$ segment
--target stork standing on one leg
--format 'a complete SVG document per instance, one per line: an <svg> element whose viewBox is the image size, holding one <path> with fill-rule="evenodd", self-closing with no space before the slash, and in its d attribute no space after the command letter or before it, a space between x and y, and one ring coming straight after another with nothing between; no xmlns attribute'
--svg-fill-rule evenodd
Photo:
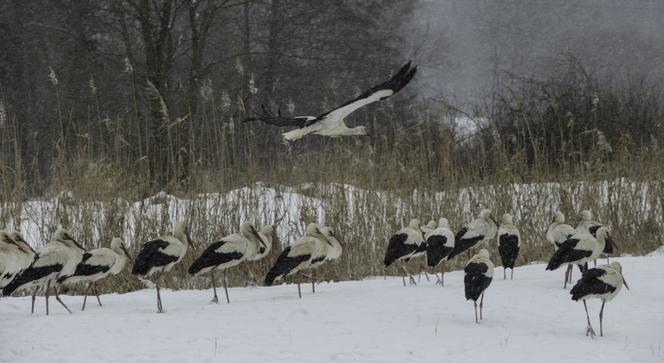
<svg viewBox="0 0 664 363"><path fill-rule="evenodd" d="M465 294L466 300L474 300L475 316L476 323L483 319L482 313L484 292L492 282L494 266L490 259L489 253L486 249L482 249L468 261L464 268L465 276L464 275ZM480 299L479 319L478 321L477 306L477 300Z"/></svg>
<svg viewBox="0 0 664 363"><path fill-rule="evenodd" d="M600 228L605 226L600 223L593 220L592 214L590 210L583 210L581 213L581 219L579 223L575 229L579 232L585 232L590 234L596 237L596 231ZM602 252L607 258L607 263L609 263L609 255L613 253L615 241L608 240Z"/></svg>
<svg viewBox="0 0 664 363"><path fill-rule="evenodd" d="M583 301L588 323L586 334L594 337L595 333L591 325L586 303L586 299L597 298L602 300L602 304L599 315L600 321L600 336L603 336L603 312L605 303L612 300L620 291L623 283L628 290L630 290L622 274L622 269L621 264L615 261L609 264L590 269L583 273L582 277L571 290L572 300L577 301L580 299Z"/></svg>
<svg viewBox="0 0 664 363"><path fill-rule="evenodd" d="M602 252L607 242L610 238L609 232L606 227L602 227L597 230L597 238L587 233L581 232L576 233L563 242L551 258L545 270L554 270L558 268L562 265L586 265L582 270L587 270L587 262L596 259Z"/></svg>
<svg viewBox="0 0 664 363"><path fill-rule="evenodd" d="M259 253L260 250L265 251L268 247L252 224L248 223L242 223L240 227L240 232L224 237L220 240L212 243L192 264L189 269L190 274L196 276L206 272L211 272L211 282L214 294L212 301L214 303L218 303L218 299L214 274L214 270L219 270L224 271L224 287L227 303L230 303L227 286L227 269L236 266Z"/></svg>
<svg viewBox="0 0 664 363"><path fill-rule="evenodd" d="M284 249L273 266L266 275L264 282L265 286L271 286L277 280L309 269L314 262L320 260L324 259L327 252L327 240L316 223L310 223L307 227L304 235L289 246ZM300 284L298 281L298 294L301 299L301 293Z"/></svg>
<svg viewBox="0 0 664 363"><path fill-rule="evenodd" d="M502 216L502 223L499 228L498 233L498 249L504 271L504 279L506 279L506 274L505 269L510 268L511 270L511 279L513 279L513 273L515 262L519 253L521 242L521 238L519 230L513 223L513 216L507 213Z"/></svg>
<svg viewBox="0 0 664 363"><path fill-rule="evenodd" d="M96 296L99 306L102 306L96 284L100 280L110 275L115 275L121 272L125 267L127 260L131 260L130 255L123 241L119 238L113 238L110 244L110 248L100 248L92 250L83 254L82 259L77 265L73 273L68 275L64 275L58 278L58 283L66 285L82 282L87 283L82 308L81 310L85 310L86 303L88 295L92 293Z"/></svg>
<svg viewBox="0 0 664 363"><path fill-rule="evenodd" d="M571 225L565 223L565 215L559 211L555 213L553 222L548 227L546 235L547 240L555 247L554 253L559 248L559 246L577 232ZM571 263L565 271L565 278L564 287L566 288L567 283L572 281L572 267Z"/></svg>
<svg viewBox="0 0 664 363"><path fill-rule="evenodd" d="M284 133L283 137L288 142L294 142L310 134L314 134L331 137L354 136L368 135L365 125L352 128L348 128L344 122L345 118L358 109L367 105L387 98L396 93L408 84L416 73L416 67L411 67L411 62L408 62L389 80L366 91L354 99L342 105L319 116L298 116L282 117L280 112L275 114L264 108L264 114L257 117L247 118L244 122L254 121L258 120L268 124L281 127L286 126L295 126L297 129Z"/></svg>
<svg viewBox="0 0 664 363"><path fill-rule="evenodd" d="M55 233L50 241L41 248L30 265L19 274L3 289L2 294L7 297L13 292L19 289L35 287L32 297L32 313L34 313L34 306L37 289L35 288L45 285L46 316L49 314L49 307L48 303L50 290L53 288L57 301L71 314L71 311L60 298L58 292L57 279L62 275L72 273L80 260L85 250L82 245L72 238L70 232L60 227Z"/></svg>
<svg viewBox="0 0 664 363"><path fill-rule="evenodd" d="M455 244L453 250L448 257L448 261L461 253L478 244L490 241L495 237L497 229L497 223L493 216L492 211L485 209L480 212L480 216L469 223L463 226L461 230L456 233L455 240Z"/></svg>
<svg viewBox="0 0 664 363"><path fill-rule="evenodd" d="M137 275L144 279L156 274L155 280L157 295L157 313L164 313L161 299L159 281L164 272L168 272L177 264L182 260L192 242L189 236L189 231L187 225L181 221L175 224L172 236L163 236L145 243L136 258L132 270L132 274Z"/></svg>
<svg viewBox="0 0 664 363"><path fill-rule="evenodd" d="M441 218L438 223L438 227L425 235L427 248L427 265L433 268L439 265L443 262L447 260L448 256L454 248L455 242L455 236L449 227L448 219L444 218ZM441 286L444 286L444 268L441 266L441 275L440 279L437 279Z"/></svg>
<svg viewBox="0 0 664 363"><path fill-rule="evenodd" d="M413 255L419 251L426 251L426 243L420 227L420 222L416 219L412 219L407 227L402 228L397 233L390 237L384 260L384 265L386 268L396 261L401 261L405 262L402 266L405 275L409 276L409 280L411 284L415 284L415 280L408 271L405 264ZM404 275L403 280L404 286L406 286L405 277Z"/></svg>

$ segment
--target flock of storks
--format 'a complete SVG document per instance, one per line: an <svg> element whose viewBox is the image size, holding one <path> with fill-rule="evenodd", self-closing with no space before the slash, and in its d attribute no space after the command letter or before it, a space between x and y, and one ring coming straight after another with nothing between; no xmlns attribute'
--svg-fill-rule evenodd
<svg viewBox="0 0 664 363"><path fill-rule="evenodd" d="M114 237L109 248L100 248L88 251L65 229L59 228L48 242L37 253L17 231L0 231L0 288L4 297L21 290L32 290L32 313L37 292L42 290L45 295L47 316L49 296L52 290L57 301L71 313L58 294L59 286L71 284L86 284L83 310L88 296L94 294L101 305L95 282L108 276L119 273L132 258L122 240ZM521 236L510 214L504 214L500 227L489 210L483 210L478 217L462 227L456 234L451 231L447 218L421 226L416 218L390 238L384 260L385 268L397 261L405 262L424 255L428 266L435 267L478 245L485 244L498 234L498 250L504 270L509 268L511 278L521 244ZM588 322L587 335L594 336L585 300L591 298L601 298L600 329L601 336L604 304L616 296L625 282L618 262L589 269L587 263L613 251L614 243L611 239L608 228L593 221L590 211L583 211L581 222L576 229L565 223L565 216L559 211L547 231L546 238L557 247L547 266L547 270L554 270L566 264L564 288L571 280L573 265L578 265L583 274L571 291L573 300L583 300ZM296 128L283 134L284 139L290 143L289 153L294 142L310 134L332 137L369 135L365 126L348 128L343 121L351 113L364 106L392 96L410 82L417 70L409 61L390 79L364 92L354 99L318 116L283 116L263 107L263 114L244 121L259 121L279 127L289 126ZM218 302L214 272L223 270L226 299L229 303L226 270L247 261L258 261L269 254L274 236L274 225L267 225L258 230L251 223L243 223L238 232L214 242L193 262L188 271L193 276L209 272L214 293L213 302ZM330 227L310 223L303 236L285 248L265 277L264 284L269 286L279 279L299 273L310 278L315 293L315 280L310 271L341 256L343 245ZM152 276L156 286L158 312L163 312L159 283L161 277L183 259L191 242L186 223L177 222L172 236L160 237L144 244L133 262L132 273L147 282ZM476 323L481 320L484 293L492 280L494 267L487 249L482 249L470 258L464 267L465 298L474 302ZM402 267L411 284L416 282L403 263ZM438 282L443 285L442 271ZM301 297L300 284L297 293ZM477 305L479 299L479 318Z"/></svg>

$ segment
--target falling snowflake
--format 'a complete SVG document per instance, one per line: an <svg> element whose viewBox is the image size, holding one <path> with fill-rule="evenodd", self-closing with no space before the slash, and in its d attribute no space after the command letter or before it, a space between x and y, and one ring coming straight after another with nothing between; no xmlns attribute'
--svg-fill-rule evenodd
<svg viewBox="0 0 664 363"><path fill-rule="evenodd" d="M254 95L258 93L258 88L256 88L255 83L254 77L252 73L250 80L249 81L249 92Z"/></svg>
<svg viewBox="0 0 664 363"><path fill-rule="evenodd" d="M55 86L59 85L58 84L58 79L56 74L54 70L50 65L49 68L49 79L51 83Z"/></svg>

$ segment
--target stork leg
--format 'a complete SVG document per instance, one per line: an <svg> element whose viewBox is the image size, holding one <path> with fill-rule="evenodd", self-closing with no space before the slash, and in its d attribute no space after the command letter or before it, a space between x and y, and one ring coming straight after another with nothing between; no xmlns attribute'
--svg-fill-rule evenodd
<svg viewBox="0 0 664 363"><path fill-rule="evenodd" d="M64 303L61 299L58 293L58 289L57 286L53 286L56 299L71 315L72 313L72 312Z"/></svg>
<svg viewBox="0 0 664 363"><path fill-rule="evenodd" d="M504 281L506 278L506 269L504 266Z"/></svg>
<svg viewBox="0 0 664 363"><path fill-rule="evenodd" d="M605 300L602 300L602 304L601 309L599 314L600 322L600 336L603 336L603 311L605 304Z"/></svg>
<svg viewBox="0 0 664 363"><path fill-rule="evenodd" d="M402 275L403 282L403 286L406 287L405 275Z"/></svg>
<svg viewBox="0 0 664 363"><path fill-rule="evenodd" d="M511 268L511 278L510 276L511 280L513 280L513 274L514 268Z"/></svg>
<svg viewBox="0 0 664 363"><path fill-rule="evenodd" d="M87 288L85 290L84 295L84 299L81 311L84 311L85 309L86 304L88 295L91 288L91 283L88 283Z"/></svg>
<svg viewBox="0 0 664 363"><path fill-rule="evenodd" d="M475 315L476 323L479 324L478 316L477 307L477 302L474 300Z"/></svg>
<svg viewBox="0 0 664 363"><path fill-rule="evenodd" d="M312 293L313 293L317 292L315 290L315 285L316 279L315 281L313 270L310 277L311 279L312 289Z"/></svg>
<svg viewBox="0 0 664 363"><path fill-rule="evenodd" d="M441 267L441 274L439 278L437 273L436 275L437 281L436 280L436 285L439 285L444 286L444 281L443 279L444 275L444 271Z"/></svg>
<svg viewBox="0 0 664 363"><path fill-rule="evenodd" d="M211 303L218 303L218 298L216 288L216 284L214 275L214 271L212 271L211 274L211 281L214 295L212 301L211 299Z"/></svg>
<svg viewBox="0 0 664 363"><path fill-rule="evenodd" d="M228 281L227 276L227 270L224 270L224 288L227 301L227 303L230 303L228 291L227 286Z"/></svg>
<svg viewBox="0 0 664 363"><path fill-rule="evenodd" d="M159 273L155 280L156 284L157 296L157 313L164 313L160 294L160 290L159 281L163 272L163 271Z"/></svg>
<svg viewBox="0 0 664 363"><path fill-rule="evenodd" d="M297 285L298 289L298 295L300 299L302 298L300 284L298 281Z"/></svg>
<svg viewBox="0 0 664 363"><path fill-rule="evenodd" d="M49 299L50 285L50 281L47 282L45 297L46 303L46 315L49 315Z"/></svg>
<svg viewBox="0 0 664 363"><path fill-rule="evenodd" d="M597 259L593 260L594 266L595 268L597 265L597 261L596 260Z"/></svg>
<svg viewBox="0 0 664 363"><path fill-rule="evenodd" d="M587 305L585 299L583 301L585 310L587 317L587 321L588 325L586 331L586 336L590 335L590 336L594 338L595 334L596 335L591 325L588 312Z"/></svg>
<svg viewBox="0 0 664 363"><path fill-rule="evenodd" d="M31 315L34 314L34 310L35 304L36 296L38 289L36 288L33 289L32 300L31 311Z"/></svg>
<svg viewBox="0 0 664 363"><path fill-rule="evenodd" d="M94 281L92 285L93 291L94 293L98 302L99 306L102 306L102 304L100 300L100 297L98 292L97 287L95 282Z"/></svg>
<svg viewBox="0 0 664 363"><path fill-rule="evenodd" d="M405 273L409 278L409 283L412 285L416 285L415 279L414 278L408 271L406 267L405 262L402 266L403 269Z"/></svg>
<svg viewBox="0 0 664 363"><path fill-rule="evenodd" d="M482 312L483 308L483 303L484 291L481 296L480 302L479 307L480 305L480 320L484 319L483 318Z"/></svg>

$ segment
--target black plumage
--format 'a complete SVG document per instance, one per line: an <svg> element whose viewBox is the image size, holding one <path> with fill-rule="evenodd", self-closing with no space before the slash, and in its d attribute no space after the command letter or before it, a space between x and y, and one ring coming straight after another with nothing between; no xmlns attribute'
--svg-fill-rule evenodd
<svg viewBox="0 0 664 363"><path fill-rule="evenodd" d="M455 236L455 245L453 250L448 256L448 260L456 256L472 247L482 240L485 237L482 235L477 236L470 238L462 238L467 233L468 229L467 227L463 227Z"/></svg>
<svg viewBox="0 0 664 363"><path fill-rule="evenodd" d="M270 269L265 278L264 282L266 286L271 286L277 278L281 277L286 275L303 262L309 260L312 256L309 254L294 256L288 256L291 250L291 246L287 246L284 250L280 255L277 260L274 266Z"/></svg>
<svg viewBox="0 0 664 363"><path fill-rule="evenodd" d="M578 244L580 240L575 238L570 238L561 244L554 254L551 258L545 270L554 270L560 267L564 263L570 262L574 262L588 257L593 253L589 250L578 250L573 248Z"/></svg>
<svg viewBox="0 0 664 363"><path fill-rule="evenodd" d="M8 296L12 293L17 289L27 283L38 280L47 276L51 274L59 272L62 270L63 266L62 264L53 264L55 265L50 265L38 267L31 266L24 270L18 275L6 286L2 290L2 296Z"/></svg>
<svg viewBox="0 0 664 363"><path fill-rule="evenodd" d="M453 247L446 246L447 240L446 236L436 235L431 235L427 240L427 263L429 267L433 267L437 266L440 262L452 252Z"/></svg>
<svg viewBox="0 0 664 363"><path fill-rule="evenodd" d="M218 253L216 250L228 242L223 241L217 241L208 246L204 252L194 261L188 270L189 274L195 274L207 267L218 266L225 263L242 258L243 254L239 252L225 253Z"/></svg>
<svg viewBox="0 0 664 363"><path fill-rule="evenodd" d="M499 237L499 243L498 248L501 259L502 265L505 268L509 268L513 269L520 249L518 245L518 236L509 234L504 234Z"/></svg>
<svg viewBox="0 0 664 363"><path fill-rule="evenodd" d="M412 254L418 249L419 245L405 243L408 238L408 234L404 233L399 233L390 237L388 245L384 259L384 266L387 267L399 259Z"/></svg>
<svg viewBox="0 0 664 363"><path fill-rule="evenodd" d="M583 273L582 277L571 290L572 300L577 301L589 295L599 295L614 292L617 288L599 279L599 278L607 273L605 269L593 268Z"/></svg>
<svg viewBox="0 0 664 363"><path fill-rule="evenodd" d="M170 244L166 241L157 239L150 241L144 244L136 259L132 269L132 274L137 275L146 275L153 268L168 265L168 264L178 260L178 256L169 255L162 252L161 250L165 249Z"/></svg>
<svg viewBox="0 0 664 363"><path fill-rule="evenodd" d="M468 263L464 269L465 274L464 278L465 292L465 296L467 300L477 301L485 289L490 285L492 278L485 275L489 267L483 263Z"/></svg>
<svg viewBox="0 0 664 363"><path fill-rule="evenodd" d="M72 277L77 276L90 276L99 273L104 273L110 270L111 266L105 265L93 265L85 263L89 258L93 256L91 253L87 252L83 254L81 262L77 265L75 270L72 275L63 276L58 279L58 282L61 283Z"/></svg>

